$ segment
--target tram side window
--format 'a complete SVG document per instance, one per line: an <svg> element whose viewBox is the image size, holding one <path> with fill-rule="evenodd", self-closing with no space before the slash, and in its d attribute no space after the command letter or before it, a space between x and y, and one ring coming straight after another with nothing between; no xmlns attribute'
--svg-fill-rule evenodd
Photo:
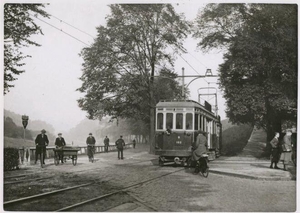
<svg viewBox="0 0 300 213"><path fill-rule="evenodd" d="M192 123L193 125L193 117L192 113L187 113L186 116L186 128L187 130L191 130L193 127Z"/></svg>
<svg viewBox="0 0 300 213"><path fill-rule="evenodd" d="M202 121L202 115L200 115L200 130L203 130L202 127L203 126Z"/></svg>
<svg viewBox="0 0 300 213"><path fill-rule="evenodd" d="M195 130L199 130L199 124L198 126L199 122L199 115L197 114L195 114Z"/></svg>
<svg viewBox="0 0 300 213"><path fill-rule="evenodd" d="M181 113L177 113L176 116L176 129L183 129L183 114Z"/></svg>
<svg viewBox="0 0 300 213"><path fill-rule="evenodd" d="M163 129L163 113L158 113L157 116L157 129L161 129L159 130Z"/></svg>
<svg viewBox="0 0 300 213"><path fill-rule="evenodd" d="M173 129L173 113L167 113L166 116L166 128L169 129Z"/></svg>

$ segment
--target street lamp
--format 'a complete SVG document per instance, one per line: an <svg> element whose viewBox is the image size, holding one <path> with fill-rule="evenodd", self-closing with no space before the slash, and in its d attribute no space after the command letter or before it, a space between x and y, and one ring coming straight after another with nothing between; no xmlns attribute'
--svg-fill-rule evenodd
<svg viewBox="0 0 300 213"><path fill-rule="evenodd" d="M25 141L25 130L28 124L29 116L23 115L22 116L22 122L24 129L24 143Z"/></svg>

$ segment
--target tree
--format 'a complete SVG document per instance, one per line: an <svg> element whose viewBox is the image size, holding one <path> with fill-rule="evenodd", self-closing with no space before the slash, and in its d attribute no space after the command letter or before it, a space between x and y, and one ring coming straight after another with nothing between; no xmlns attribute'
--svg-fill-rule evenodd
<svg viewBox="0 0 300 213"><path fill-rule="evenodd" d="M17 79L15 76L20 74L25 71L20 68L26 64L22 62L23 59L31 56L22 54L20 47L28 47L29 45L40 46L39 44L31 40L30 41L30 36L39 33L43 34L41 28L37 25L35 23L32 17L40 15L44 17L49 17L49 15L43 10L44 6L43 4L5 4L4 7L4 94L8 93L10 88L14 86L11 82Z"/></svg>
<svg viewBox="0 0 300 213"><path fill-rule="evenodd" d="M90 118L100 118L108 114L113 117L142 119L150 126L150 139L153 151L154 147L153 141L155 120L154 115L154 108L157 100L154 96L155 90L155 81L154 76L160 70L161 75L173 75L172 70L175 54L186 51L182 45L182 41L186 38L189 31L189 24L184 19L182 15L176 14L173 7L169 4L133 5L135 4L110 5L111 13L107 18L107 25L98 27L98 35L93 44L89 47L83 49L81 55L84 59L83 68L83 74L81 78L83 83L79 91L86 93L84 97L78 100L80 106L83 110L87 111ZM165 86L170 85L174 88L179 83L165 79ZM175 91L170 98L173 98L179 95Z"/></svg>
<svg viewBox="0 0 300 213"><path fill-rule="evenodd" d="M206 50L219 47L225 49L224 62L219 68L221 88L223 89L227 105L227 115L232 122L237 123L250 123L259 127L265 128L268 136L266 141L270 141L276 131L281 133L281 124L282 120L296 120L297 112L297 69L298 65L297 58L297 5L235 4L231 5L219 4L213 4L206 7L201 16L197 21L197 30L194 34L195 37L204 36L197 45Z"/></svg>

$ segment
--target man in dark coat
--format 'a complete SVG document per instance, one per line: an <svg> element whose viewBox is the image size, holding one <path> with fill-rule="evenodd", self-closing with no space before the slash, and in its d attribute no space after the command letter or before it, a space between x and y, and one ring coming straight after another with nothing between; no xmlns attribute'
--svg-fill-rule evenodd
<svg viewBox="0 0 300 213"><path fill-rule="evenodd" d="M120 159L120 153L121 155L121 159L123 159L123 149L125 145L125 143L123 139L122 140L122 136L120 136L120 137L115 143L117 147L118 153L118 159Z"/></svg>
<svg viewBox="0 0 300 213"><path fill-rule="evenodd" d="M109 142L109 138L106 136L104 140L105 150L105 152L108 152Z"/></svg>
<svg viewBox="0 0 300 213"><path fill-rule="evenodd" d="M271 148L272 146L271 153L271 163L270 168L273 168L273 164L275 164L275 169L279 169L279 166L278 168L277 164L279 161L280 156L279 143L279 138L280 134L277 132L276 131L275 136L270 142Z"/></svg>
<svg viewBox="0 0 300 213"><path fill-rule="evenodd" d="M44 130L45 129L41 130L41 134L37 135L36 140L35 138L36 150L35 159L35 163L37 162L38 156L39 155L42 153L43 153L43 159L40 160L44 162L42 163L45 164L44 160L46 155L46 147L49 143L49 141L47 135L45 133L47 132Z"/></svg>
<svg viewBox="0 0 300 213"><path fill-rule="evenodd" d="M56 137L55 145L57 149L62 149L66 144L64 138L62 137L62 133L59 133L57 139ZM62 164L63 162L63 152L61 151L62 152L58 152L59 157L59 161L60 159Z"/></svg>
<svg viewBox="0 0 300 213"><path fill-rule="evenodd" d="M135 149L136 144L136 140L134 138L133 143L133 148Z"/></svg>
<svg viewBox="0 0 300 213"><path fill-rule="evenodd" d="M92 133L89 133L89 137L86 139L87 149L87 153L89 160L90 161L91 161L92 153L93 150L92 149L94 148L96 141L94 137L93 138Z"/></svg>

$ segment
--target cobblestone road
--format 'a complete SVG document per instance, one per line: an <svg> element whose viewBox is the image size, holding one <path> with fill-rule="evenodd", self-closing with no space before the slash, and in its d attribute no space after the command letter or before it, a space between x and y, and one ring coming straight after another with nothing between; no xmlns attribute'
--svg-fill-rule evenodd
<svg viewBox="0 0 300 213"><path fill-rule="evenodd" d="M62 188L65 183L83 183L94 179L105 191L101 190L101 193L108 193L113 190L125 187L139 182L158 177L171 172L176 172L171 174L127 190L122 194L118 195L110 200L110 204L104 209L100 202L95 202L90 204L85 207L74 209L74 211L157 211L228 211L226 212L235 211L249 212L258 211L271 211L290 212L296 210L296 181L271 181L251 180L213 174L209 174L208 178L205 178L200 175L193 175L191 170L187 168L171 166L158 167L157 162L157 156L149 155L145 146L136 149L124 150L125 160L117 160L117 152L97 154L95 163L89 163L86 156L81 156L78 160L78 165L73 166L70 161L63 165L54 166L52 159L48 160L46 166L43 170L45 175L55 175L56 178L45 180L42 185L43 191L49 191L55 187L52 185ZM11 194L12 187L17 186L5 186L4 200L9 200L15 198ZM26 172L33 172L40 171L37 165L26 166ZM22 196L26 196L28 183L22 192ZM6 176L17 174L17 172L4 173ZM39 183L30 183L31 187ZM118 202L123 199L125 202ZM34 193L40 193L38 190Z"/></svg>

